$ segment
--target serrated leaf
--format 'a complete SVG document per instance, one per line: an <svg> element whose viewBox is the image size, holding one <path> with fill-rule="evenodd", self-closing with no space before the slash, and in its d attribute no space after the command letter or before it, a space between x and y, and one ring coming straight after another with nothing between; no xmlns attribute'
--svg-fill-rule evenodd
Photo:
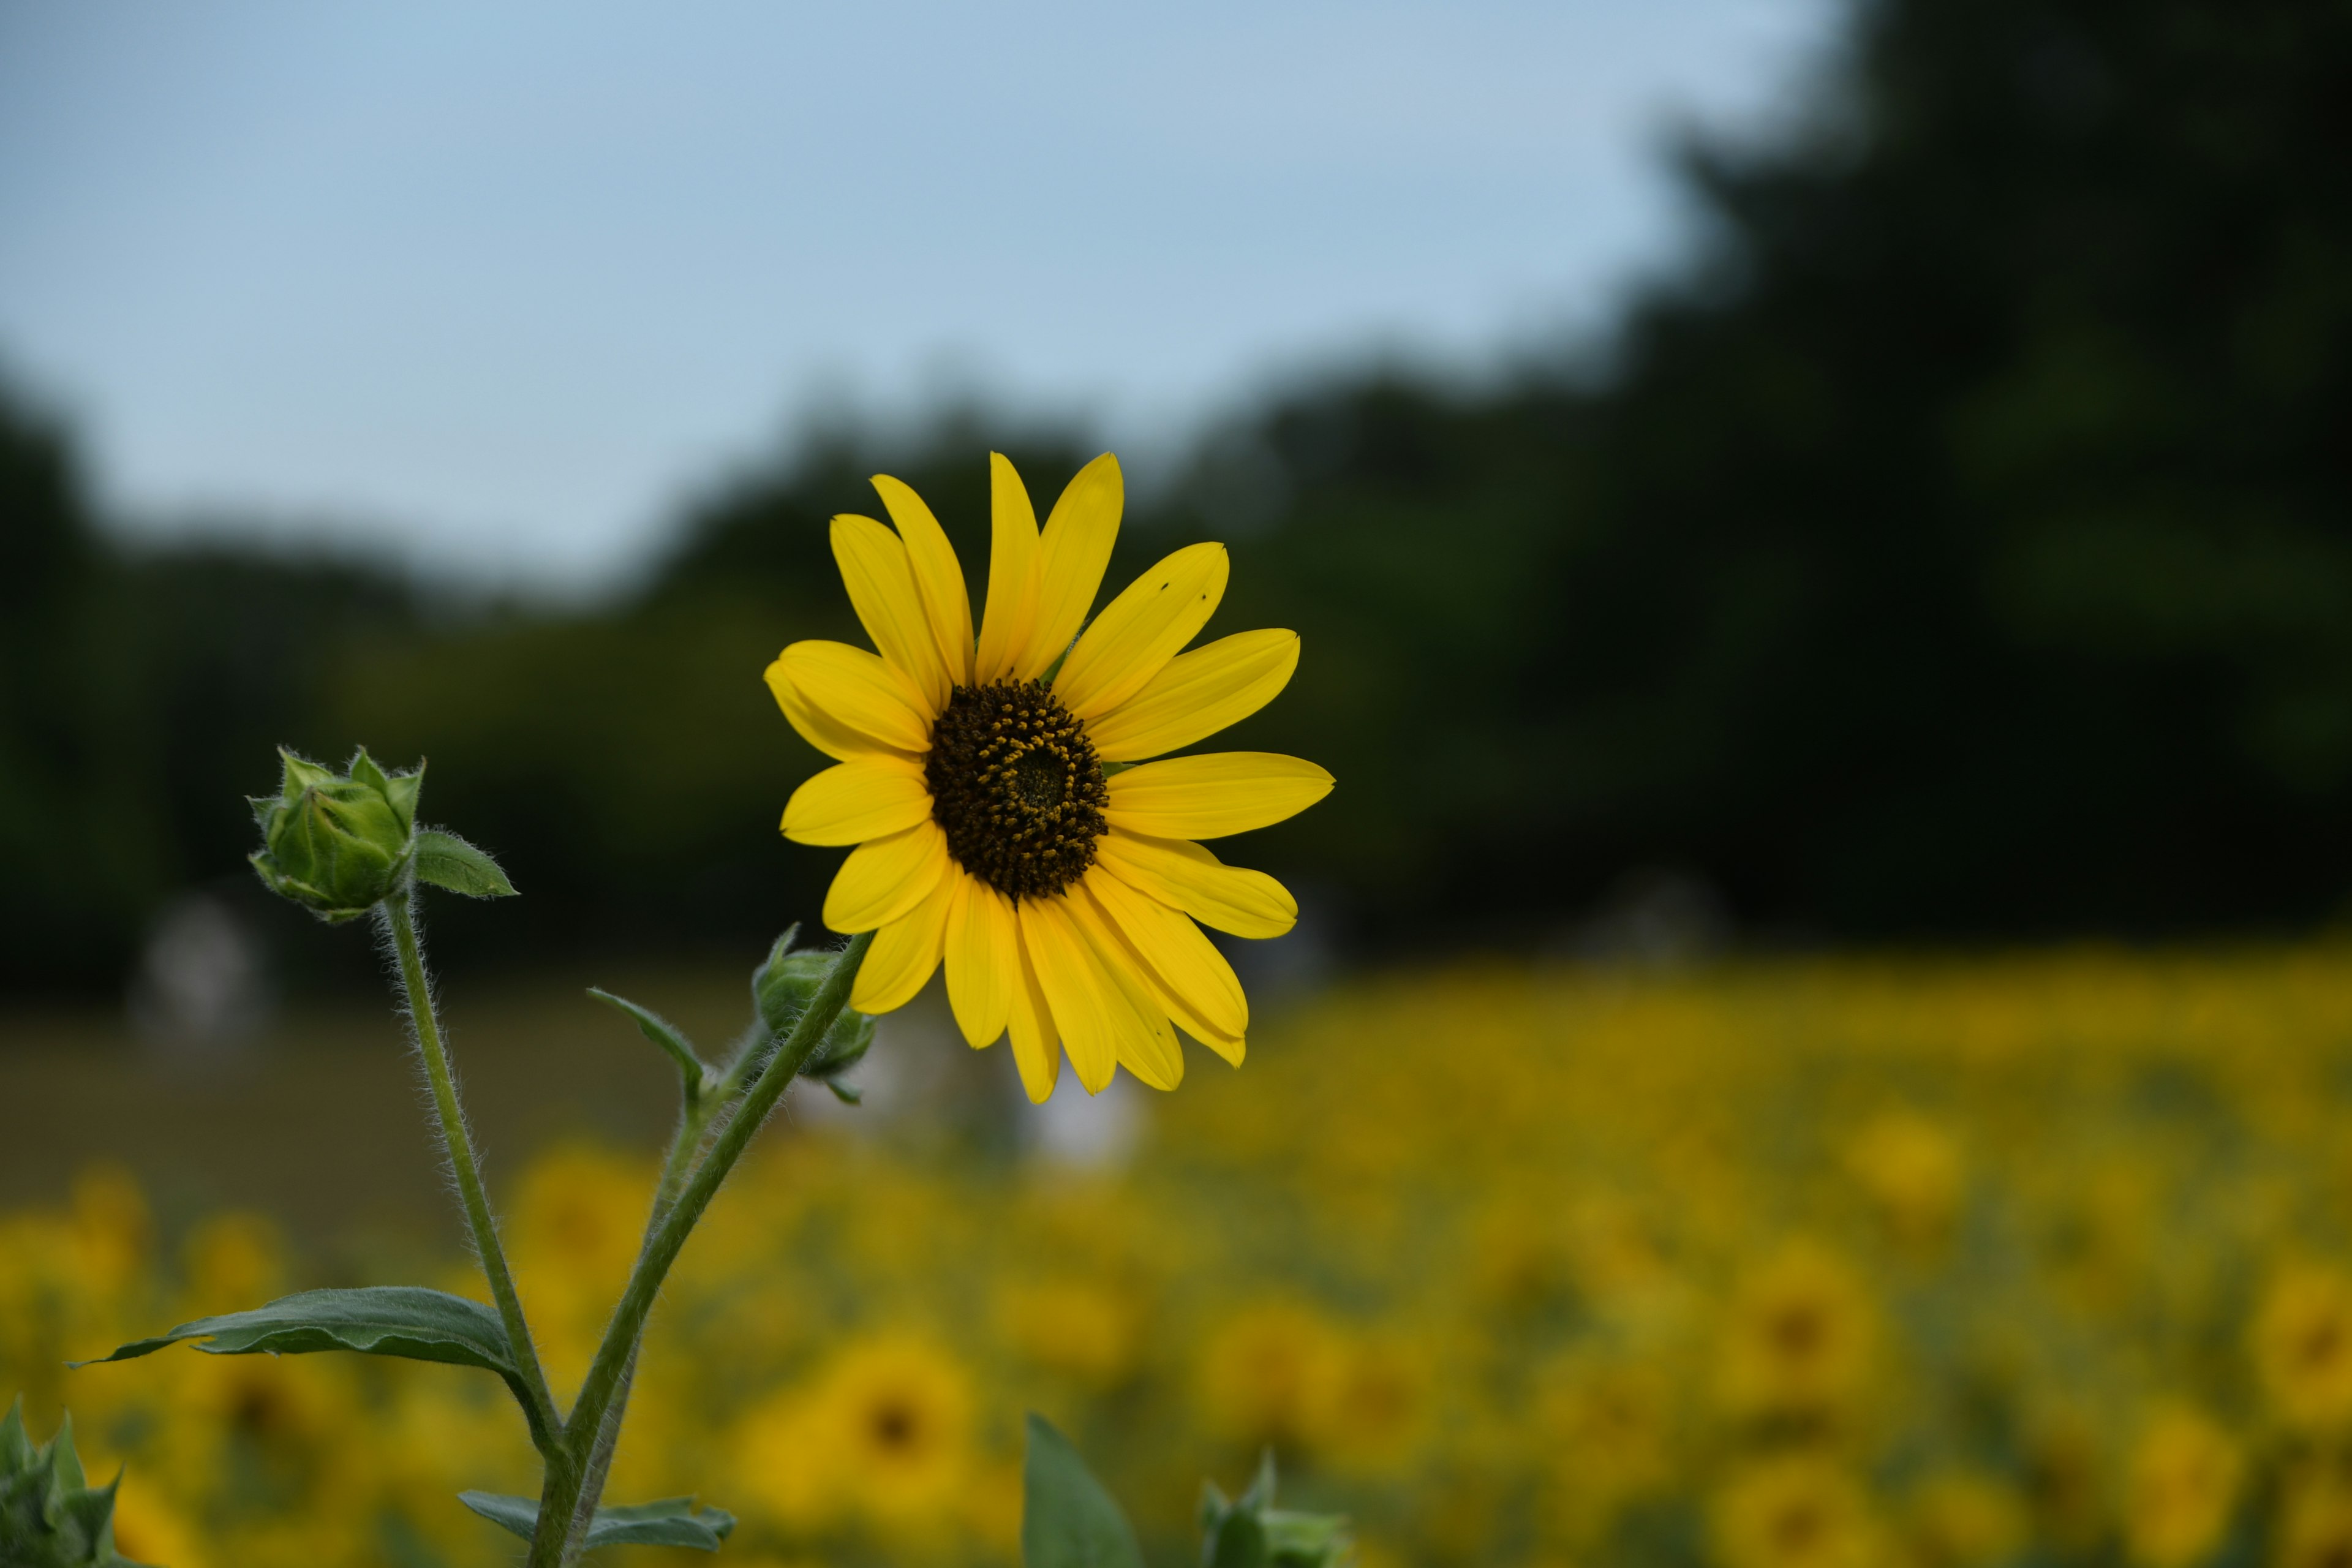
<svg viewBox="0 0 2352 1568"><path fill-rule="evenodd" d="M517 890L490 856L454 834L442 829L425 829L414 836L413 874L420 881L472 898L482 899L516 896Z"/></svg>
<svg viewBox="0 0 2352 1568"><path fill-rule="evenodd" d="M658 1015L626 999L593 986L586 994L634 1019L642 1034L673 1058L691 1086L698 1089L704 1081L707 1068L683 1033Z"/></svg>
<svg viewBox="0 0 2352 1568"><path fill-rule="evenodd" d="M1027 1454L1024 1467L1022 1538L1024 1568L1142 1568L1142 1560L1132 1529L1116 1502L1098 1483L1064 1436L1041 1416L1032 1412L1027 1417Z"/></svg>
<svg viewBox="0 0 2352 1568"><path fill-rule="evenodd" d="M641 1504L598 1508L591 1523L584 1544L590 1549L620 1544L673 1545L714 1552L731 1532L736 1522L732 1515L716 1508L695 1509L690 1495ZM537 1528L539 1502L536 1499L467 1490L458 1500L472 1511L528 1542Z"/></svg>
<svg viewBox="0 0 2352 1568"><path fill-rule="evenodd" d="M337 1350L475 1367L494 1372L522 1392L509 1342L498 1313L486 1304L419 1286L314 1289L289 1296L247 1311L203 1318L176 1326L165 1334L127 1344L87 1365L137 1358L182 1342L199 1342L194 1348L212 1354L302 1353Z"/></svg>

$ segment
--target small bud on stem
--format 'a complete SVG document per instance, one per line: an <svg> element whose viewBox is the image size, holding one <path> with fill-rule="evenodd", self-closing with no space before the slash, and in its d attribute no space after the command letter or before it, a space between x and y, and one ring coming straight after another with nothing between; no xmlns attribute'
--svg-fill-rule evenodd
<svg viewBox="0 0 2352 1568"><path fill-rule="evenodd" d="M361 748L341 775L281 748L283 775L280 795L250 800L266 845L249 858L265 885L332 924L356 919L403 887L415 849L415 816L423 769L389 775Z"/></svg>

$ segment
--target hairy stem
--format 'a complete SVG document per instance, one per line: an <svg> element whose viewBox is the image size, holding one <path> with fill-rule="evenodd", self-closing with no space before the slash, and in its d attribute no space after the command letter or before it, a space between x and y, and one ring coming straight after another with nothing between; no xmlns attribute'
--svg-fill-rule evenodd
<svg viewBox="0 0 2352 1568"><path fill-rule="evenodd" d="M847 1002L853 980L873 938L863 932L850 941L789 1036L748 1089L670 1207L651 1231L563 1429L563 1446L573 1463L562 1489L551 1459L527 1568L565 1568L577 1558L583 1509L592 1519L596 1499L585 1495L586 1462L606 1438L606 1423L631 1370L653 1302L691 1230L767 1117L817 1048Z"/></svg>
<svg viewBox="0 0 2352 1568"><path fill-rule="evenodd" d="M528 1396L524 1407L535 1444L552 1464L561 1443L562 1428L499 1237L446 1053L411 909L412 893L404 890L378 905L391 934L400 975L405 988L412 1034L430 1082L444 1151L457 1179L476 1249L503 1321L512 1355Z"/></svg>

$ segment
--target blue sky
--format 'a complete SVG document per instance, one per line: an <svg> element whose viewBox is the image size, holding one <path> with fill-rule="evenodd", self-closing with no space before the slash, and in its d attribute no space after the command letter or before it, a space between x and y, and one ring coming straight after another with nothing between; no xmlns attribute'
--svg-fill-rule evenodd
<svg viewBox="0 0 2352 1568"><path fill-rule="evenodd" d="M234 511L278 535L386 545L438 567L559 586L625 574L685 495L824 406L904 415L957 387L1087 418L1149 459L1208 414L1289 374L1385 352L1463 369L1602 321L1625 279L1674 249L1685 221L1658 153L1677 121L1753 125L1786 111L1838 16L1830 0L1563 0L1549 5L1000 5L341 4L0 0L0 364L75 422L108 505L150 530Z"/></svg>

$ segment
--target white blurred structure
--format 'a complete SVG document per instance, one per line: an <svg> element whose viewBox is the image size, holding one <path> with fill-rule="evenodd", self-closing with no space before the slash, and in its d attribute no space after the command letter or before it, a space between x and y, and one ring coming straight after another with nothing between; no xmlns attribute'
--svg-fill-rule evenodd
<svg viewBox="0 0 2352 1568"><path fill-rule="evenodd" d="M1052 1096L1044 1104L1030 1108L1021 1125L1032 1155L1045 1162L1066 1167L1097 1171L1122 1168L1138 1151L1148 1124L1147 1091L1122 1071L1100 1094L1088 1096L1066 1060Z"/></svg>
<svg viewBox="0 0 2352 1568"><path fill-rule="evenodd" d="M203 893L187 893L169 903L152 927L130 984L129 1007L134 1028L153 1046L171 1050L220 1055L247 1045L268 1020L269 999L256 940L226 903Z"/></svg>

